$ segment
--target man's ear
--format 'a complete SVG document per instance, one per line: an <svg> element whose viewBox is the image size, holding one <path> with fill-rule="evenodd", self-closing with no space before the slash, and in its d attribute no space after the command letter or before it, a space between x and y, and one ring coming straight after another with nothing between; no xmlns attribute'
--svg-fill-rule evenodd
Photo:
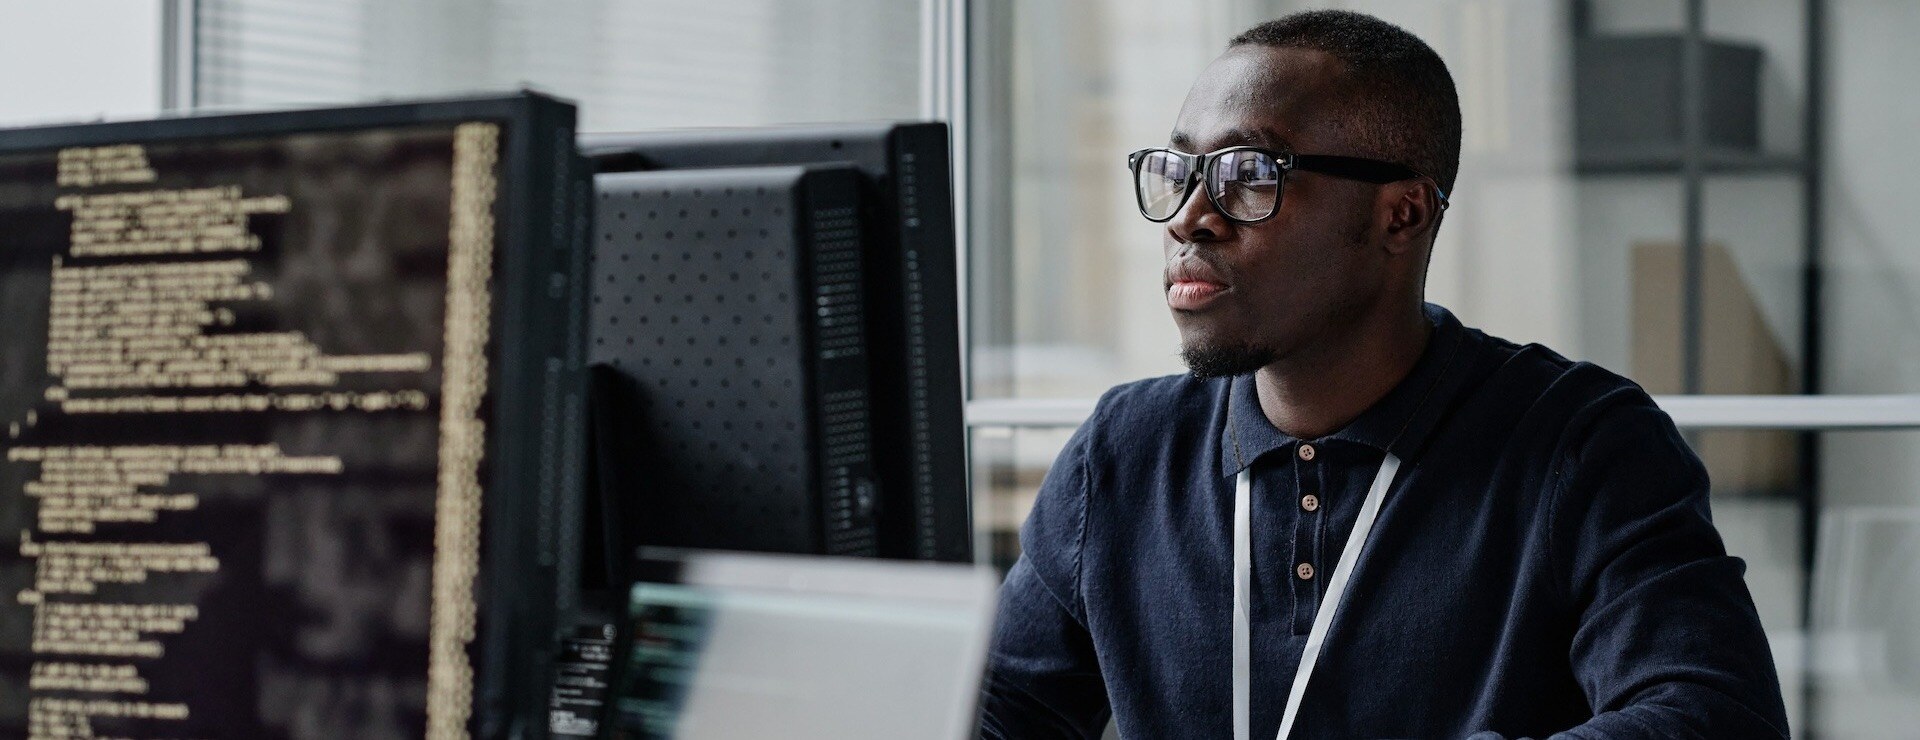
<svg viewBox="0 0 1920 740"><path fill-rule="evenodd" d="M1385 217L1384 232L1389 250L1395 254L1406 253L1425 243L1427 238L1436 227L1441 211L1436 190L1426 181L1415 180L1387 184L1380 189L1379 197L1383 202Z"/></svg>

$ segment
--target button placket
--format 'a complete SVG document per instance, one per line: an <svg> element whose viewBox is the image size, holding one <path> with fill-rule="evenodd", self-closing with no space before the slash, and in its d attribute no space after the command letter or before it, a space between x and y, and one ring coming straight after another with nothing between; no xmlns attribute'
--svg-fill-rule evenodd
<svg viewBox="0 0 1920 740"><path fill-rule="evenodd" d="M1302 442L1295 448L1291 467L1295 476L1296 491L1301 495L1296 501L1293 571L1294 617L1292 626L1294 635L1305 635L1310 629L1321 598L1315 580L1316 558L1321 549L1321 539L1324 535L1319 508L1318 492L1323 490L1319 464L1315 462L1324 452L1311 444Z"/></svg>

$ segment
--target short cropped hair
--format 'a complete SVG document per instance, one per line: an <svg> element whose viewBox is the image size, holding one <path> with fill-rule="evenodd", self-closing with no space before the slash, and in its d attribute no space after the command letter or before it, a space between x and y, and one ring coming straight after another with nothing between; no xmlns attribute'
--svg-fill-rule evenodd
<svg viewBox="0 0 1920 740"><path fill-rule="evenodd" d="M1228 48L1246 45L1319 50L1342 62L1349 89L1347 119L1356 123L1361 145L1376 150L1370 154L1408 165L1434 178L1444 192L1451 194L1458 169L1462 133L1459 103L1453 80L1443 60L1430 46L1408 31L1373 16L1343 10L1317 10L1292 14L1260 24L1233 38Z"/></svg>

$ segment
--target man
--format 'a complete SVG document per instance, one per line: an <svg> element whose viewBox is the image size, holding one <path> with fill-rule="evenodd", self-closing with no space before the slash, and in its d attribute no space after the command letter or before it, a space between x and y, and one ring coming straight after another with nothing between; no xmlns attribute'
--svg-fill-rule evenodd
<svg viewBox="0 0 1920 740"><path fill-rule="evenodd" d="M1637 385L1592 365L1487 336L1423 301L1428 256L1457 170L1460 130L1457 96L1443 61L1418 38L1376 18L1341 11L1293 14L1242 33L1193 85L1167 146L1130 157L1143 216L1165 223L1166 292L1192 373L1113 388L1055 462L1022 533L1023 556L1007 575L983 701L982 730L989 738L1097 737L1112 716L1124 738L1251 737L1374 737L1783 738L1787 730L1778 682L1739 561L1727 555L1709 518L1706 473L1668 418Z"/></svg>

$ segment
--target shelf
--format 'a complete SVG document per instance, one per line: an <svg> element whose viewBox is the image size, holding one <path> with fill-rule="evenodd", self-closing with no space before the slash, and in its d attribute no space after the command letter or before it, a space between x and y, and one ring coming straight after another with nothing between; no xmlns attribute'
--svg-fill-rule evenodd
<svg viewBox="0 0 1920 740"><path fill-rule="evenodd" d="M1920 429L1920 393L1880 395L1658 395L1653 399L1681 428L1755 430L1765 429L1835 431ZM968 402L965 421L970 428L1073 428L1085 421L1093 412L1097 399L1086 398L1012 399L981 399Z"/></svg>

